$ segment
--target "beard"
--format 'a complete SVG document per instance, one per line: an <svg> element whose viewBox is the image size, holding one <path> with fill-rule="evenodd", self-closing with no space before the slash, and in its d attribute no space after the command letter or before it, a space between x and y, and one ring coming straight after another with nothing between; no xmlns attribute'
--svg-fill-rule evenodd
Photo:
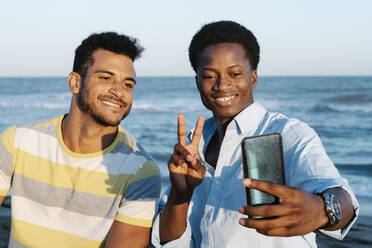
<svg viewBox="0 0 372 248"><path fill-rule="evenodd" d="M122 102L123 107L127 109L126 110L123 114L121 118L111 118L103 113L99 112L94 103L94 102L90 101L89 98L89 90L86 89L83 83L82 87L77 96L77 104L80 110L85 113L89 113L94 120L99 124L105 126L111 126L115 127L119 125L121 121L122 120L128 115L131 109L132 105L132 103L129 105L120 100L116 99L114 96L108 95L99 95L98 98L103 100L104 99L111 99Z"/></svg>

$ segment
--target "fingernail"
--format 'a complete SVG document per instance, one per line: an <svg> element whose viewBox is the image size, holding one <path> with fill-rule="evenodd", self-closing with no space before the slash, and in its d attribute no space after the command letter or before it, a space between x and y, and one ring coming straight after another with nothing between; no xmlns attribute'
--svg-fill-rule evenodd
<svg viewBox="0 0 372 248"><path fill-rule="evenodd" d="M243 213L244 212L244 208L241 206L238 211L241 213Z"/></svg>
<svg viewBox="0 0 372 248"><path fill-rule="evenodd" d="M247 178L243 180L243 184L246 186L249 186L251 183L251 179L249 178Z"/></svg>
<svg viewBox="0 0 372 248"><path fill-rule="evenodd" d="M245 222L245 220L243 219L239 219L239 224L244 226Z"/></svg>

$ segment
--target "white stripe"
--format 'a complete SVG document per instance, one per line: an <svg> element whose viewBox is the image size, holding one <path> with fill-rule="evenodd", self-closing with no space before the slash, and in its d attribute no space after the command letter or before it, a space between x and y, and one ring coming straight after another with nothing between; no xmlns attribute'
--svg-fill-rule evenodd
<svg viewBox="0 0 372 248"><path fill-rule="evenodd" d="M15 136L15 147L31 154L51 161L56 163L63 164L73 167L78 167L93 171L107 173L112 175L123 174L135 174L142 164L144 164L147 160L144 156L140 156L136 154L110 153L100 156L92 158L75 158L70 156L64 152L59 143L57 138L37 131L32 129L24 128L17 128Z"/></svg>
<svg viewBox="0 0 372 248"><path fill-rule="evenodd" d="M6 175L1 171L3 170L0 170L0 190L8 190L10 187L11 181L11 177Z"/></svg>
<svg viewBox="0 0 372 248"><path fill-rule="evenodd" d="M156 199L150 199L147 201L133 201L125 200L124 204L120 207L118 211L120 215L129 216L135 218L147 220L152 220L154 216L155 212L155 207Z"/></svg>
<svg viewBox="0 0 372 248"><path fill-rule="evenodd" d="M58 207L49 207L25 198L17 196L12 196L14 201L12 205L12 217L18 220L41 226L45 227L52 230L56 230L94 240L103 240L110 229L113 222L112 219L99 218L68 211Z"/></svg>

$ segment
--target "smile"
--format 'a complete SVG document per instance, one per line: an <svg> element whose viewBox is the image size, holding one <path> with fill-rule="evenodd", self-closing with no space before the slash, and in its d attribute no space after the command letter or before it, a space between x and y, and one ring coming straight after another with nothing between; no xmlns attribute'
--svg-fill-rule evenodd
<svg viewBox="0 0 372 248"><path fill-rule="evenodd" d="M122 107L121 106L117 104L107 101L102 101L104 104L118 108Z"/></svg>
<svg viewBox="0 0 372 248"><path fill-rule="evenodd" d="M215 98L218 103L226 103L231 101L236 97L234 96L231 96L227 97L223 97Z"/></svg>

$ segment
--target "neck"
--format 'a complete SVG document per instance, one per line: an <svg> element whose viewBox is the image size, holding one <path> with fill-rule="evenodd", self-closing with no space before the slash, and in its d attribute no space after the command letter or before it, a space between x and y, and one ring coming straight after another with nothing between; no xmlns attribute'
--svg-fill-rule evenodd
<svg viewBox="0 0 372 248"><path fill-rule="evenodd" d="M73 111L70 110L70 113L63 119L61 127L62 129L62 135L64 144L73 152L78 153L92 153L101 151L110 145L114 141L119 127L103 126L97 123L89 114Z"/></svg>

